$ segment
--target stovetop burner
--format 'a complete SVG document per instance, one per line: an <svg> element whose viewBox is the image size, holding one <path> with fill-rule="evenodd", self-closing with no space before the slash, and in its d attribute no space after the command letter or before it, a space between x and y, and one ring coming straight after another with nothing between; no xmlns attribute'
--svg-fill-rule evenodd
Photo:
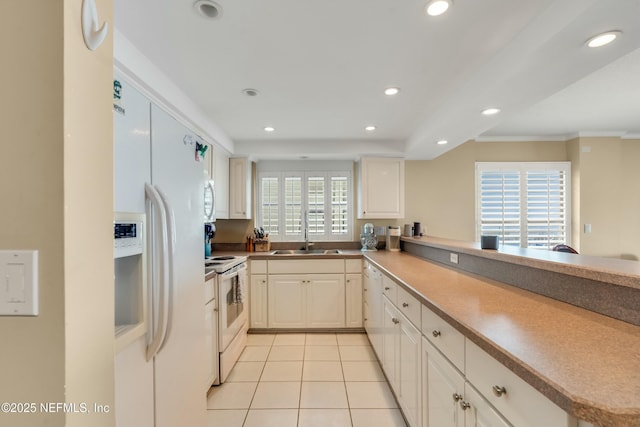
<svg viewBox="0 0 640 427"><path fill-rule="evenodd" d="M236 258L236 256L212 256L214 257L209 257L206 259L217 261L232 260Z"/></svg>

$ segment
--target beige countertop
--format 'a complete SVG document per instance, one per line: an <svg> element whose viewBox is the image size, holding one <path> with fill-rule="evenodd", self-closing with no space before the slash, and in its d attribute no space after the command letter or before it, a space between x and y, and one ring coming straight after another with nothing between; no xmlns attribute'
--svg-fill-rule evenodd
<svg viewBox="0 0 640 427"><path fill-rule="evenodd" d="M640 327L507 285L433 263L408 254L380 251L366 253L366 257L406 288L422 302L454 326L470 339L563 409L579 418L598 425L623 426L640 426Z"/></svg>

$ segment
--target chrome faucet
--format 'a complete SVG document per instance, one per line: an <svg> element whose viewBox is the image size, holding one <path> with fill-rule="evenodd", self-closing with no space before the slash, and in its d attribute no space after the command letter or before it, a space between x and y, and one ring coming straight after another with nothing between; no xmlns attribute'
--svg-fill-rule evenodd
<svg viewBox="0 0 640 427"><path fill-rule="evenodd" d="M314 244L309 242L309 223L308 212L306 209L303 213L303 217L304 235L305 243L304 250L308 252L309 248Z"/></svg>

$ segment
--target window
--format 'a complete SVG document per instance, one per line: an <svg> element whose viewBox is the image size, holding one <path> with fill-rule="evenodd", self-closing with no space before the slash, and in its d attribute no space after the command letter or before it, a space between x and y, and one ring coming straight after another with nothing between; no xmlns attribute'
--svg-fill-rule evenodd
<svg viewBox="0 0 640 427"><path fill-rule="evenodd" d="M477 240L482 235L498 235L501 244L532 248L550 249L557 244L570 244L570 162L529 163L480 163L476 164L476 206Z"/></svg>
<svg viewBox="0 0 640 427"><path fill-rule="evenodd" d="M258 172L259 191L258 198L257 226L263 226L272 241L304 241L304 225L306 219L309 241L352 240L352 196L351 171L321 171L279 172L266 170Z"/></svg>

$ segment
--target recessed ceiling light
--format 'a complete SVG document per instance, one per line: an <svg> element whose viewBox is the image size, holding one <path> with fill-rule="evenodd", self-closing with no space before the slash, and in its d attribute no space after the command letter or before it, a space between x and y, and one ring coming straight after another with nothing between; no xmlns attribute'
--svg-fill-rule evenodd
<svg viewBox="0 0 640 427"><path fill-rule="evenodd" d="M489 116L490 115L494 115L500 112L501 110L497 108L495 108L491 107L493 108L488 108L482 111L482 114L485 115Z"/></svg>
<svg viewBox="0 0 640 427"><path fill-rule="evenodd" d="M369 125L365 127L365 130L368 131L374 131L376 130L376 126L373 125Z"/></svg>
<svg viewBox="0 0 640 427"><path fill-rule="evenodd" d="M386 88L384 92L385 94L386 95L391 96L395 95L399 93L400 89L396 87L388 87L390 88Z"/></svg>
<svg viewBox="0 0 640 427"><path fill-rule="evenodd" d="M222 7L213 1L211 0L197 0L194 4L194 8L199 15L207 19L219 19L222 15Z"/></svg>
<svg viewBox="0 0 640 427"><path fill-rule="evenodd" d="M593 48L604 46L614 41L621 33L620 31L610 31L595 36L589 39L586 43L588 47Z"/></svg>
<svg viewBox="0 0 640 427"><path fill-rule="evenodd" d="M452 0L431 0L426 4L425 8L425 12L430 16L438 16L443 14L449 9L452 4Z"/></svg>
<svg viewBox="0 0 640 427"><path fill-rule="evenodd" d="M266 126L265 128L264 126L264 131L267 132L274 132L275 130L275 128L271 126Z"/></svg>
<svg viewBox="0 0 640 427"><path fill-rule="evenodd" d="M257 96L259 93L259 91L255 89L250 88L246 88L242 90L242 93L246 95L246 96L253 97Z"/></svg>
<svg viewBox="0 0 640 427"><path fill-rule="evenodd" d="M437 143L439 145L444 145L448 144L448 141L446 140L438 140Z"/></svg>

